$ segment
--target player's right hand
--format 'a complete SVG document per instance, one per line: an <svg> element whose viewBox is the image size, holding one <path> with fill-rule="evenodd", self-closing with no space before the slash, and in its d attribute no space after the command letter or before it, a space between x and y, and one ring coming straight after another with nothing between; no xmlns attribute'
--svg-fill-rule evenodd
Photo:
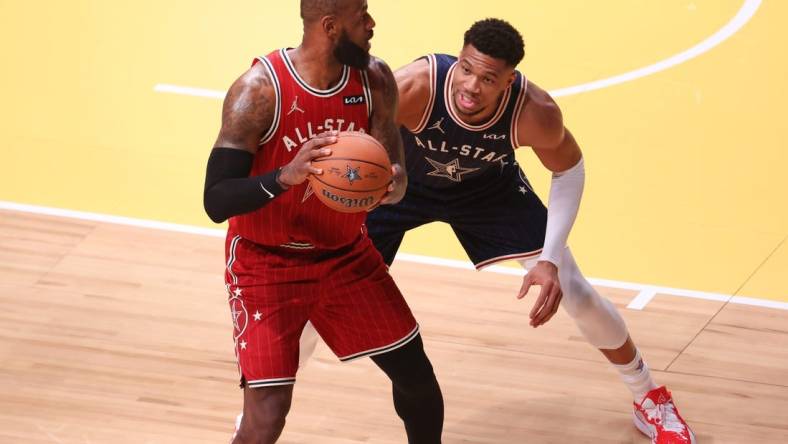
<svg viewBox="0 0 788 444"><path fill-rule="evenodd" d="M322 174L322 169L313 167L311 161L317 158L327 156L331 154L331 149L325 146L336 143L338 131L326 131L312 138L302 145L294 158L286 165L282 168L278 177L279 184L286 188L299 184L305 181L310 174L318 175Z"/></svg>
<svg viewBox="0 0 788 444"><path fill-rule="evenodd" d="M522 286L517 297L521 299L525 296L532 285L536 285L541 287L539 295L529 315L530 319L530 325L535 328L548 322L557 311L563 295L558 275L558 269L553 263L546 261L539 261L524 277Z"/></svg>

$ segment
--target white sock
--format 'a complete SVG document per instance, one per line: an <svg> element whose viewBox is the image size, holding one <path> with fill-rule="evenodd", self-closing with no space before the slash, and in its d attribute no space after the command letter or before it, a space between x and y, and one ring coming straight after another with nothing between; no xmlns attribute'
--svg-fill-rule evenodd
<svg viewBox="0 0 788 444"><path fill-rule="evenodd" d="M650 374L649 368L641 357L639 351L637 350L634 358L630 363L622 365L613 364L620 374L621 378L632 394L636 403L641 403L647 393L657 387Z"/></svg>

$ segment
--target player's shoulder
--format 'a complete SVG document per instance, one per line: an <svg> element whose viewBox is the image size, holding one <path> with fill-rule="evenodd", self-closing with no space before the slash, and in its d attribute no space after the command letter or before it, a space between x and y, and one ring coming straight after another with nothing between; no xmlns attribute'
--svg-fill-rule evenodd
<svg viewBox="0 0 788 444"><path fill-rule="evenodd" d="M399 68L395 72L395 76L398 82L403 81L408 81L413 83L426 84L429 82L430 78L431 65L428 55L417 59Z"/></svg>
<svg viewBox="0 0 788 444"><path fill-rule="evenodd" d="M386 111L392 104L396 104L398 99L398 93L395 79L389 65L383 60L377 57L372 56L366 70L372 95L372 100L377 110L373 115L378 116L384 116L388 115Z"/></svg>
<svg viewBox="0 0 788 444"><path fill-rule="evenodd" d="M248 140L258 140L273 123L277 98L274 84L269 73L262 63L255 63L234 82L227 92L223 106L223 125L219 140L223 141L221 146L228 146L226 141L232 141L235 145L244 146L251 152L252 147L256 148L256 144L251 144Z"/></svg>
<svg viewBox="0 0 788 444"><path fill-rule="evenodd" d="M271 74L263 63L255 63L235 81L229 90L226 97L230 99L242 96L265 99L273 99L276 93L275 88Z"/></svg>
<svg viewBox="0 0 788 444"><path fill-rule="evenodd" d="M371 56L368 67L366 71L372 88L381 87L384 85L393 83L393 72L387 63L379 57Z"/></svg>
<svg viewBox="0 0 788 444"><path fill-rule="evenodd" d="M424 56L409 63L397 69L394 74L401 96L403 94L421 96L429 93L431 86L431 77L430 72L432 69L428 56Z"/></svg>
<svg viewBox="0 0 788 444"><path fill-rule="evenodd" d="M518 118L518 129L530 146L556 146L564 138L564 125L561 109L549 93L529 80L527 84L525 105Z"/></svg>

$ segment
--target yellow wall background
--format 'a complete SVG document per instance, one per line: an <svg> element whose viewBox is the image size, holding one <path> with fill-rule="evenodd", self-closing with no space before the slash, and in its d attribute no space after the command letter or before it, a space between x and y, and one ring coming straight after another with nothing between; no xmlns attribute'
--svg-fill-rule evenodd
<svg viewBox="0 0 788 444"><path fill-rule="evenodd" d="M0 45L3 61L0 73L0 200L202 226L212 226L200 207L204 166L220 123L220 100L156 93L152 88L159 82L224 91L257 54L299 43L301 31L297 2L174 0L166 1L0 0ZM585 150L588 178L582 210L570 241L582 267L589 276L788 301L788 160L783 109L787 101L788 1L766 0L748 25L718 47L677 67L626 84L558 99L567 123ZM475 20L489 16L505 18L519 28L526 38L526 58L520 67L531 80L550 90L580 84L652 64L693 46L722 27L741 8L742 0L669 0L465 1L370 0L370 10L378 22L372 51L397 67L427 52L458 52L464 30ZM464 260L464 254L446 226L430 225L408 235L402 251ZM550 178L525 148L518 154L541 196L546 200Z"/></svg>

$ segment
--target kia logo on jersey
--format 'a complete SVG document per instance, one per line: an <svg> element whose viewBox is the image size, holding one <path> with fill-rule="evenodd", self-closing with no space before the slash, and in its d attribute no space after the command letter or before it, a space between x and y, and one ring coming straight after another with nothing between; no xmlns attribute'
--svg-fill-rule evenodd
<svg viewBox="0 0 788 444"><path fill-rule="evenodd" d="M362 95L358 95L354 96L346 96L342 99L344 99L344 104L347 105L356 105L364 103L364 96Z"/></svg>

